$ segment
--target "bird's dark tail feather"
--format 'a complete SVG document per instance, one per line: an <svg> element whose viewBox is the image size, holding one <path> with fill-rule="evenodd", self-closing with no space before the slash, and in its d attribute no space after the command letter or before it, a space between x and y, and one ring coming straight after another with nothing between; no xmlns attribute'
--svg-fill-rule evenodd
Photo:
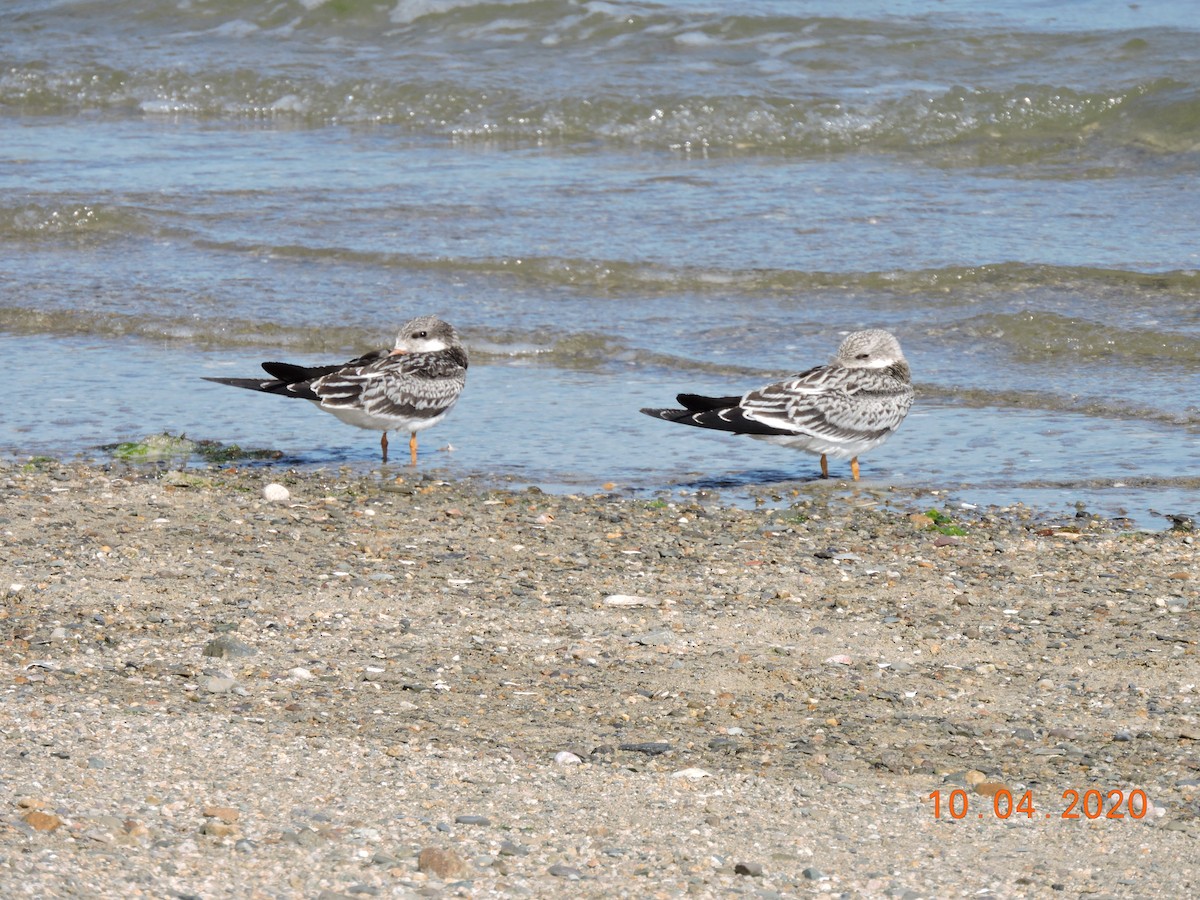
<svg viewBox="0 0 1200 900"><path fill-rule="evenodd" d="M644 414L671 422L739 434L762 435L786 435L795 433L778 428L747 418L739 405L741 397L723 398L733 402L725 405L708 408L668 409L644 408L639 410ZM679 395L678 400L682 403L698 400L717 402L716 398L702 398L695 395Z"/></svg>
<svg viewBox="0 0 1200 900"><path fill-rule="evenodd" d="M275 379L288 385L314 380L323 376L340 370L349 364L317 366L312 367L280 362L263 362L261 367Z"/></svg>
<svg viewBox="0 0 1200 900"><path fill-rule="evenodd" d="M251 390L298 398L316 400L316 396L304 385L290 385L283 381L275 379L203 377L203 380Z"/></svg>
<svg viewBox="0 0 1200 900"><path fill-rule="evenodd" d="M273 385L279 385L282 387L281 383L273 379L247 378L203 377L203 380L257 391L271 391Z"/></svg>
<svg viewBox="0 0 1200 900"><path fill-rule="evenodd" d="M652 417L669 421L677 421L679 417L685 416L689 414L686 409L652 408L641 408L639 412Z"/></svg>
<svg viewBox="0 0 1200 900"><path fill-rule="evenodd" d="M688 411L698 412L729 408L738 406L741 400L741 396L711 397L687 393L677 394L676 400Z"/></svg>

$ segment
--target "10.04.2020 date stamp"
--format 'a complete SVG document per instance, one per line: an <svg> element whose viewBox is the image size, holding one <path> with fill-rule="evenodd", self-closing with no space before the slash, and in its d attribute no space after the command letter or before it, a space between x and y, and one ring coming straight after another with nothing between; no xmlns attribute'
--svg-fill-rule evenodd
<svg viewBox="0 0 1200 900"><path fill-rule="evenodd" d="M926 798L931 801L934 818L967 819L973 812L979 820L987 816L1006 820L1012 817L1074 819L1144 819L1151 808L1146 794L1141 788L1126 792L1116 789L1107 791L1067 789L1062 794L1063 807L1056 806L1057 813L1036 807L1032 790L1027 790L1016 800L1008 789L1002 787L989 798L976 794L974 808L967 791L958 788L947 793L935 790Z"/></svg>

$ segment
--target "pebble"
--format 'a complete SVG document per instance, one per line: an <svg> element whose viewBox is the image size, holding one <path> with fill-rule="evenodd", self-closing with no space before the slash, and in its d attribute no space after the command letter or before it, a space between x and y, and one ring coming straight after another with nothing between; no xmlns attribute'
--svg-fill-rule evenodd
<svg viewBox="0 0 1200 900"><path fill-rule="evenodd" d="M32 828L37 831L44 832L52 832L62 826L63 822L58 816L51 813L46 813L36 809L26 813L23 817L24 821Z"/></svg>
<svg viewBox="0 0 1200 900"><path fill-rule="evenodd" d="M485 816L477 815L461 815L456 817L454 821L458 824L487 826L492 824L490 819Z"/></svg>
<svg viewBox="0 0 1200 900"><path fill-rule="evenodd" d="M314 847L320 843L320 835L315 831L309 828L302 828L298 831L284 831L280 838L281 842L288 843L307 848Z"/></svg>
<svg viewBox="0 0 1200 900"><path fill-rule="evenodd" d="M629 642L644 646L659 646L674 643L677 639L676 634L668 629L663 629L650 632L629 636Z"/></svg>
<svg viewBox="0 0 1200 900"><path fill-rule="evenodd" d="M200 832L211 837L227 837L233 835L236 830L235 826L226 822L214 819L208 819L201 825Z"/></svg>
<svg viewBox="0 0 1200 900"><path fill-rule="evenodd" d="M269 502L276 503L283 503L290 500L290 491L283 485L276 483L269 483L263 487L262 492L263 498Z"/></svg>
<svg viewBox="0 0 1200 900"><path fill-rule="evenodd" d="M237 658L251 656L257 654L258 650L232 635L227 633L218 636L206 644L201 654L207 657L222 658Z"/></svg>
<svg viewBox="0 0 1200 900"><path fill-rule="evenodd" d="M672 778L682 778L690 780L697 780L709 777L712 777L712 773L697 767L691 767L677 771L672 774Z"/></svg>
<svg viewBox="0 0 1200 900"><path fill-rule="evenodd" d="M136 820L130 819L126 819L122 824L123 831L132 838L142 839L150 837L150 831L144 824Z"/></svg>
<svg viewBox="0 0 1200 900"><path fill-rule="evenodd" d="M735 874L751 877L762 877L763 873L763 867L760 863L754 862L740 862L735 865L734 870Z"/></svg>
<svg viewBox="0 0 1200 900"><path fill-rule="evenodd" d="M974 785L974 792L982 796L994 797L1000 792L1009 789L1006 785L1000 782L989 782L985 781Z"/></svg>
<svg viewBox="0 0 1200 900"><path fill-rule="evenodd" d="M559 765L577 765L582 763L583 759L574 753L565 750L557 752L554 758L554 762Z"/></svg>
<svg viewBox="0 0 1200 900"><path fill-rule="evenodd" d="M208 693L219 694L228 693L234 689L236 685L236 680L230 676L205 676L197 680L197 684L200 690Z"/></svg>
<svg viewBox="0 0 1200 900"><path fill-rule="evenodd" d="M577 869L563 864L554 864L548 868L549 874L555 877L564 878L571 880L579 880L583 877L581 872Z"/></svg>
<svg viewBox="0 0 1200 900"><path fill-rule="evenodd" d="M443 881L449 881L464 878L468 873L467 863L454 851L436 847L426 847L419 852L417 860L418 870L425 873L431 874Z"/></svg>
<svg viewBox="0 0 1200 900"><path fill-rule="evenodd" d="M614 594L603 598L603 604L610 607L625 608L648 607L659 607L660 601L654 598L634 595Z"/></svg>
<svg viewBox="0 0 1200 900"><path fill-rule="evenodd" d="M672 749L670 744L666 742L644 742L640 743L619 744L619 749L625 751L641 753L652 756L659 755L668 752Z"/></svg>

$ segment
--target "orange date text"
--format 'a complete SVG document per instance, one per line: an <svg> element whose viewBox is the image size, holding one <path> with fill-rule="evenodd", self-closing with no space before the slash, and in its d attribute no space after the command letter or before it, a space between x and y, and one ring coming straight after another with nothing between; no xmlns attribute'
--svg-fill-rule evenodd
<svg viewBox="0 0 1200 900"><path fill-rule="evenodd" d="M1082 791L1071 788L1062 792L1062 805L1056 804L1053 811L1046 811L1035 804L1032 791L1028 790L1016 797L1004 787L990 797L968 793L965 789L957 789L946 792L935 790L925 798L931 801L934 818L939 819L946 817L957 820L972 818L981 819L987 817L1006 820L1011 818L1108 819L1144 819L1150 808L1147 796L1141 788L1130 791L1089 789Z"/></svg>

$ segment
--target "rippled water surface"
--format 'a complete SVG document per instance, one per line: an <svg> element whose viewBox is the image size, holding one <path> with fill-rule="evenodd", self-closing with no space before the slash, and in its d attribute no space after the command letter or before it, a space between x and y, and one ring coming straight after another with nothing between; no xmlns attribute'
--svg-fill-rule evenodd
<svg viewBox="0 0 1200 900"><path fill-rule="evenodd" d="M862 461L870 483L946 488L964 502L1090 508L1161 528L1161 513L1200 513L1200 31L1191 2L1016 4L898 2L865 4L686 2L253 1L66 0L7 4L0 13L0 339L10 371L0 445L9 456L69 455L160 429L285 451L288 464L374 466L378 442L303 404L205 384L198 375L252 375L263 358L332 361L387 342L405 317L438 311L464 331L474 358L467 391L452 416L422 439L431 465L580 490L612 482L634 491L714 485L734 498L758 486L808 481L817 461L757 442L673 427L636 415L639 405L667 405L677 390L737 392L826 359L847 330L885 326L901 338L919 386L918 405L898 435Z"/></svg>

